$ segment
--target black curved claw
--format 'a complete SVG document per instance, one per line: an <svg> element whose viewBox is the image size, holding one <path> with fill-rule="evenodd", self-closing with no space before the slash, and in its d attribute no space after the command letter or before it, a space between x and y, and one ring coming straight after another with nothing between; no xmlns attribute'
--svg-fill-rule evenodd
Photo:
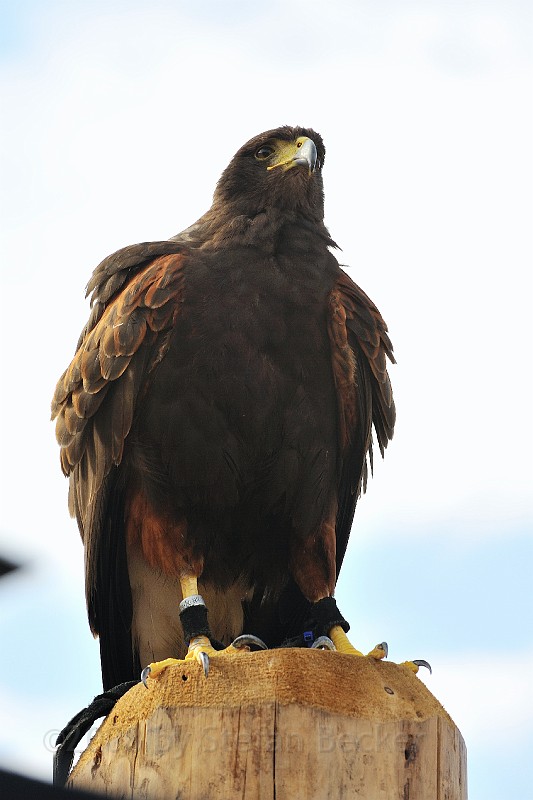
<svg viewBox="0 0 533 800"><path fill-rule="evenodd" d="M200 652L199 655L202 665L205 678L207 678L209 673L209 658L208 654L204 652Z"/></svg>
<svg viewBox="0 0 533 800"><path fill-rule="evenodd" d="M151 672L151 666L147 666L142 670L141 675L141 680L145 687L148 688L148 685L147 680Z"/></svg>
<svg viewBox="0 0 533 800"><path fill-rule="evenodd" d="M265 650L269 649L267 646L260 638L250 634L244 634L239 636L232 642L232 646L237 649L248 647L254 647L258 649Z"/></svg>
<svg viewBox="0 0 533 800"><path fill-rule="evenodd" d="M315 640L311 646L311 649L316 649L336 651L336 648L333 642L329 637L325 636L320 636Z"/></svg>
<svg viewBox="0 0 533 800"><path fill-rule="evenodd" d="M418 666L422 666L428 669L430 673L431 674L432 674L432 670L431 665L425 660L421 659L419 660L413 660L412 664L413 663Z"/></svg>

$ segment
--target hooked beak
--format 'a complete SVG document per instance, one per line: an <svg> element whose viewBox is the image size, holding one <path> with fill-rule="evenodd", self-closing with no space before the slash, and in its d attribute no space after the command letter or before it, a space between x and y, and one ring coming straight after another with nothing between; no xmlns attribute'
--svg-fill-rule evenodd
<svg viewBox="0 0 533 800"><path fill-rule="evenodd" d="M318 159L316 146L312 139L308 137L302 136L295 141L286 143L279 151L276 163L270 165L266 169L271 170L280 167L285 171L296 166L307 166L309 175L315 171Z"/></svg>

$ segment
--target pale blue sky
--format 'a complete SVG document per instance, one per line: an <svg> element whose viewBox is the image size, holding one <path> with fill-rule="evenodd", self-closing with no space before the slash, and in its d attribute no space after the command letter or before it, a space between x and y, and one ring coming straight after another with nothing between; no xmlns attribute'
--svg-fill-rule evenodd
<svg viewBox="0 0 533 800"><path fill-rule="evenodd" d="M216 180L234 151L251 135L283 123L313 126L326 139L326 221L352 276L378 304L389 325L398 360L391 374L398 407L397 433L360 506L338 589L339 604L352 623L353 640L364 649L386 638L392 659L428 658L435 674L421 676L459 725L469 749L469 800L507 800L533 784L527 753L533 750L533 708L529 687L533 666L531 463L532 71L530 6L524 2L399 2L291 0L284 2L104 2L18 2L0 10L0 172L2 295L0 322L3 386L0 422L2 452L0 548L27 568L0 583L0 638L4 667L0 676L0 711L9 724L0 730L0 764L50 778L52 734L99 691L98 648L87 629L82 586L82 547L66 508L66 484L61 475L48 408L54 385L69 359L88 312L83 289L94 266L108 253L131 242L168 237L187 226L208 207Z"/></svg>

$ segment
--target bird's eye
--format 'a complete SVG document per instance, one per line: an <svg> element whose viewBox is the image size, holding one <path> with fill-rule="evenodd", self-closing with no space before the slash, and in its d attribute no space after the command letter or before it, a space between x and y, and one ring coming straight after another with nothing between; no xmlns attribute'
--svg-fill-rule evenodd
<svg viewBox="0 0 533 800"><path fill-rule="evenodd" d="M274 148L268 145L264 145L259 148L255 153L255 158L258 160L266 160L274 152Z"/></svg>

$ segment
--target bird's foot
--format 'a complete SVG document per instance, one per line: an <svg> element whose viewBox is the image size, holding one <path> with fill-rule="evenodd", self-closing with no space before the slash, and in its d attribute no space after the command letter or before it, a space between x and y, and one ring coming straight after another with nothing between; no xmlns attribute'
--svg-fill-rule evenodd
<svg viewBox="0 0 533 800"><path fill-rule="evenodd" d="M267 649L266 644L257 637L245 634L238 637L227 647L221 650L215 649L207 636L201 635L193 638L189 643L188 651L184 660L169 658L159 662L155 662L145 667L141 674L141 679L146 687L148 678L158 678L162 671L169 666L182 665L188 661L195 660L201 665L206 679L209 675L210 658L214 656L218 657L227 654L244 653L249 652L253 649Z"/></svg>
<svg viewBox="0 0 533 800"><path fill-rule="evenodd" d="M213 648L207 637L203 636L198 637L190 642L186 659L195 658L201 663L206 679L209 673L209 658L214 655L218 657L230 654L241 654L249 652L253 649L267 649L266 644L256 636L244 634L235 639L229 646L221 650L217 650Z"/></svg>
<svg viewBox="0 0 533 800"><path fill-rule="evenodd" d="M376 645L366 656L352 645L342 627L336 625L329 631L329 637L321 637L314 642L313 647L324 649L333 649L342 653L362 657L372 658L379 660L386 658L388 654L388 646L386 642L382 642ZM421 659L417 660L403 662L398 666L404 666L408 668L416 674L421 666L426 667L432 673L431 665L426 661Z"/></svg>
<svg viewBox="0 0 533 800"><path fill-rule="evenodd" d="M430 664L426 660L422 659L417 659L417 660L401 662L398 666L403 666L408 668L416 674L421 666L422 666L428 669L430 674L432 674L432 668Z"/></svg>

